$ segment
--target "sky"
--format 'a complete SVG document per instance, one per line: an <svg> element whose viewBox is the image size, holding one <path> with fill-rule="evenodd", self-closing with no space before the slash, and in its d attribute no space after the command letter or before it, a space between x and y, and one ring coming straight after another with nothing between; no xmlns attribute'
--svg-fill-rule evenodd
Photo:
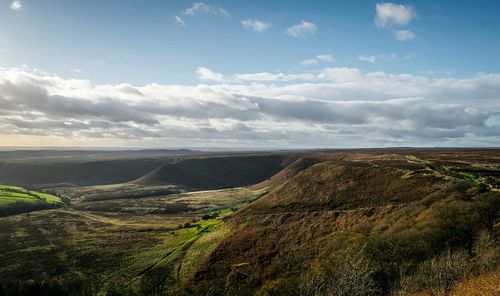
<svg viewBox="0 0 500 296"><path fill-rule="evenodd" d="M127 147L150 148L174 147L275 148L334 148L416 146L420 147L451 146L500 147L500 20L497 16L500 1L427 1L395 2L367 1L167 1L109 0L105 1L25 0L0 0L0 146L61 147Z"/></svg>

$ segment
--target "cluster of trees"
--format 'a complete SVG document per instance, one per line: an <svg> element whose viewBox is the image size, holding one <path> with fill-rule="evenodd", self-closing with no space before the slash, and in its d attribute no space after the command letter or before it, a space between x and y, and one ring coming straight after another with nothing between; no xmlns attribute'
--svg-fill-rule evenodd
<svg viewBox="0 0 500 296"><path fill-rule="evenodd" d="M215 211L217 212L205 213L202 217L202 219L205 220L214 219L218 217L219 216L219 212Z"/></svg>
<svg viewBox="0 0 500 296"><path fill-rule="evenodd" d="M51 209L56 208L61 206L59 205L50 203L40 200L41 201L27 202L17 201L6 206L0 207L0 217L18 214L28 212L40 210Z"/></svg>
<svg viewBox="0 0 500 296"><path fill-rule="evenodd" d="M89 296L97 295L102 288L100 279L90 279L78 274L72 274L62 278L51 278L42 276L42 277L35 279L19 281L6 281L0 280L0 295L5 296L23 295L24 296L64 296L68 295Z"/></svg>

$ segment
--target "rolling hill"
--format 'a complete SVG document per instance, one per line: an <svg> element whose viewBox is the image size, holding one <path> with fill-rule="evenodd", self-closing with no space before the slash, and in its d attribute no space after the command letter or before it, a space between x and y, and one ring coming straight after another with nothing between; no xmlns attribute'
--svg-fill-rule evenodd
<svg viewBox="0 0 500 296"><path fill-rule="evenodd" d="M209 287L216 293L226 293L229 286L237 295L320 295L329 291L335 295L352 295L331 291L343 286L347 289L360 287L349 286L348 282L356 281L356 272L364 273L371 288L354 295L385 295L406 289L423 290L427 286L413 283L403 287L400 281L417 281L420 269L428 268L424 263L448 252L463 250L470 255L459 255L474 263L491 257L500 258L500 249L494 245L492 249L476 250L476 245L493 240L499 225L486 227L483 219L490 217L483 209L499 212L500 206L500 192L487 190L465 176L455 177L455 173L443 174L446 170L433 162L433 153L416 156L401 154L353 154L345 156L315 155L319 163L305 167L289 178L275 177L274 189L253 203L234 214L228 221L234 230L218 247L192 280L200 291ZM458 167L469 166L456 159L448 161ZM491 270L479 263L478 270ZM488 163L498 166L498 157ZM311 281L309 287L304 287L304 281ZM475 167L489 164L476 162ZM362 270L356 270L357 263ZM424 270L429 273L438 271ZM275 176L287 174L282 172Z"/></svg>
<svg viewBox="0 0 500 296"><path fill-rule="evenodd" d="M4 216L17 213L33 211L34 210L52 208L63 206L65 203L58 197L50 194L28 190L24 188L16 186L0 185L0 216Z"/></svg>
<svg viewBox="0 0 500 296"><path fill-rule="evenodd" d="M468 295L476 282L485 282L484 291L492 291L500 269L500 193L498 189L500 162L499 150L487 149L378 149L350 151L316 151L296 153L257 153L192 156L152 161L159 165L130 182L109 185L54 187L49 191L69 199L72 203L63 208L0 218L0 239L7 241L0 250L0 270L4 276L0 283L13 296L23 289L38 289L44 285L66 292L73 287L109 295L152 295L159 287L167 295L444 295ZM79 169L80 162L72 162L75 168Z"/></svg>
<svg viewBox="0 0 500 296"><path fill-rule="evenodd" d="M275 154L277 155L226 156L216 157L193 158L182 160L172 163L165 164L142 177L131 182L135 184L146 185L171 184L185 186L198 189L212 189L234 187L250 185L260 182L269 178L284 168L294 157Z"/></svg>

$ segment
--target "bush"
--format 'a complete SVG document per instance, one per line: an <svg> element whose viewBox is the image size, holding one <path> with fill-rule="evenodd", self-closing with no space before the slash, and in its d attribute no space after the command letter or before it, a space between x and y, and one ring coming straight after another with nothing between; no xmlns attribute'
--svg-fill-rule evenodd
<svg viewBox="0 0 500 296"><path fill-rule="evenodd" d="M471 269L473 275L478 275L484 273L490 272L497 269L500 265L500 246L496 245L487 236L483 235L476 243L476 249L475 253L477 254L474 258Z"/></svg>
<svg viewBox="0 0 500 296"><path fill-rule="evenodd" d="M79 274L70 273L64 278L52 278L43 276L36 279L24 280L12 282L6 282L2 283L0 278L0 295L45 295L49 296L68 295L79 295L77 296L97 295L101 288L101 281L97 278L86 278Z"/></svg>
<svg viewBox="0 0 500 296"><path fill-rule="evenodd" d="M298 290L297 288L298 295L305 296L316 296L323 295L327 287L328 283L325 274L315 270L311 270L300 276L298 284Z"/></svg>
<svg viewBox="0 0 500 296"><path fill-rule="evenodd" d="M140 288L140 294L143 295L160 296L167 295L167 288L169 283L173 282L173 278L171 277L172 269L170 266L158 266L145 273L141 279Z"/></svg>
<svg viewBox="0 0 500 296"><path fill-rule="evenodd" d="M363 256L363 249L356 253L348 255L334 265L334 271L333 280L330 288L329 289L328 295L345 296L361 296L378 295L380 294L377 288L376 283L373 277L374 275L374 271L370 266L370 262Z"/></svg>
<svg viewBox="0 0 500 296"><path fill-rule="evenodd" d="M213 219L218 217L219 216L219 212L214 212L210 213L205 213L202 217L203 220Z"/></svg>
<svg viewBox="0 0 500 296"><path fill-rule="evenodd" d="M53 204L42 201L37 201L32 203L28 202L16 201L16 202L7 206L0 208L0 217L1 217L23 213L41 210L50 209L54 209L62 206L58 204Z"/></svg>
<svg viewBox="0 0 500 296"><path fill-rule="evenodd" d="M451 290L454 284L459 281L468 276L470 272L470 263L468 254L462 251L452 253L447 252L436 257L421 263L414 274L401 280L401 285L407 292L415 292L423 290L428 290L433 295L447 295Z"/></svg>

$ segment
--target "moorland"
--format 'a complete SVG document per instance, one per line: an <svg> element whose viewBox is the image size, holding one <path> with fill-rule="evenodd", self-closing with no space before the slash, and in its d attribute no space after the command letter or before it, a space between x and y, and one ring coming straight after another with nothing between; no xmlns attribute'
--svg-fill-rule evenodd
<svg viewBox="0 0 500 296"><path fill-rule="evenodd" d="M400 149L246 152L207 152L183 150L105 151L0 151L0 257L0 294L13 295L494 295L500 292L500 149L411 149Z"/></svg>

